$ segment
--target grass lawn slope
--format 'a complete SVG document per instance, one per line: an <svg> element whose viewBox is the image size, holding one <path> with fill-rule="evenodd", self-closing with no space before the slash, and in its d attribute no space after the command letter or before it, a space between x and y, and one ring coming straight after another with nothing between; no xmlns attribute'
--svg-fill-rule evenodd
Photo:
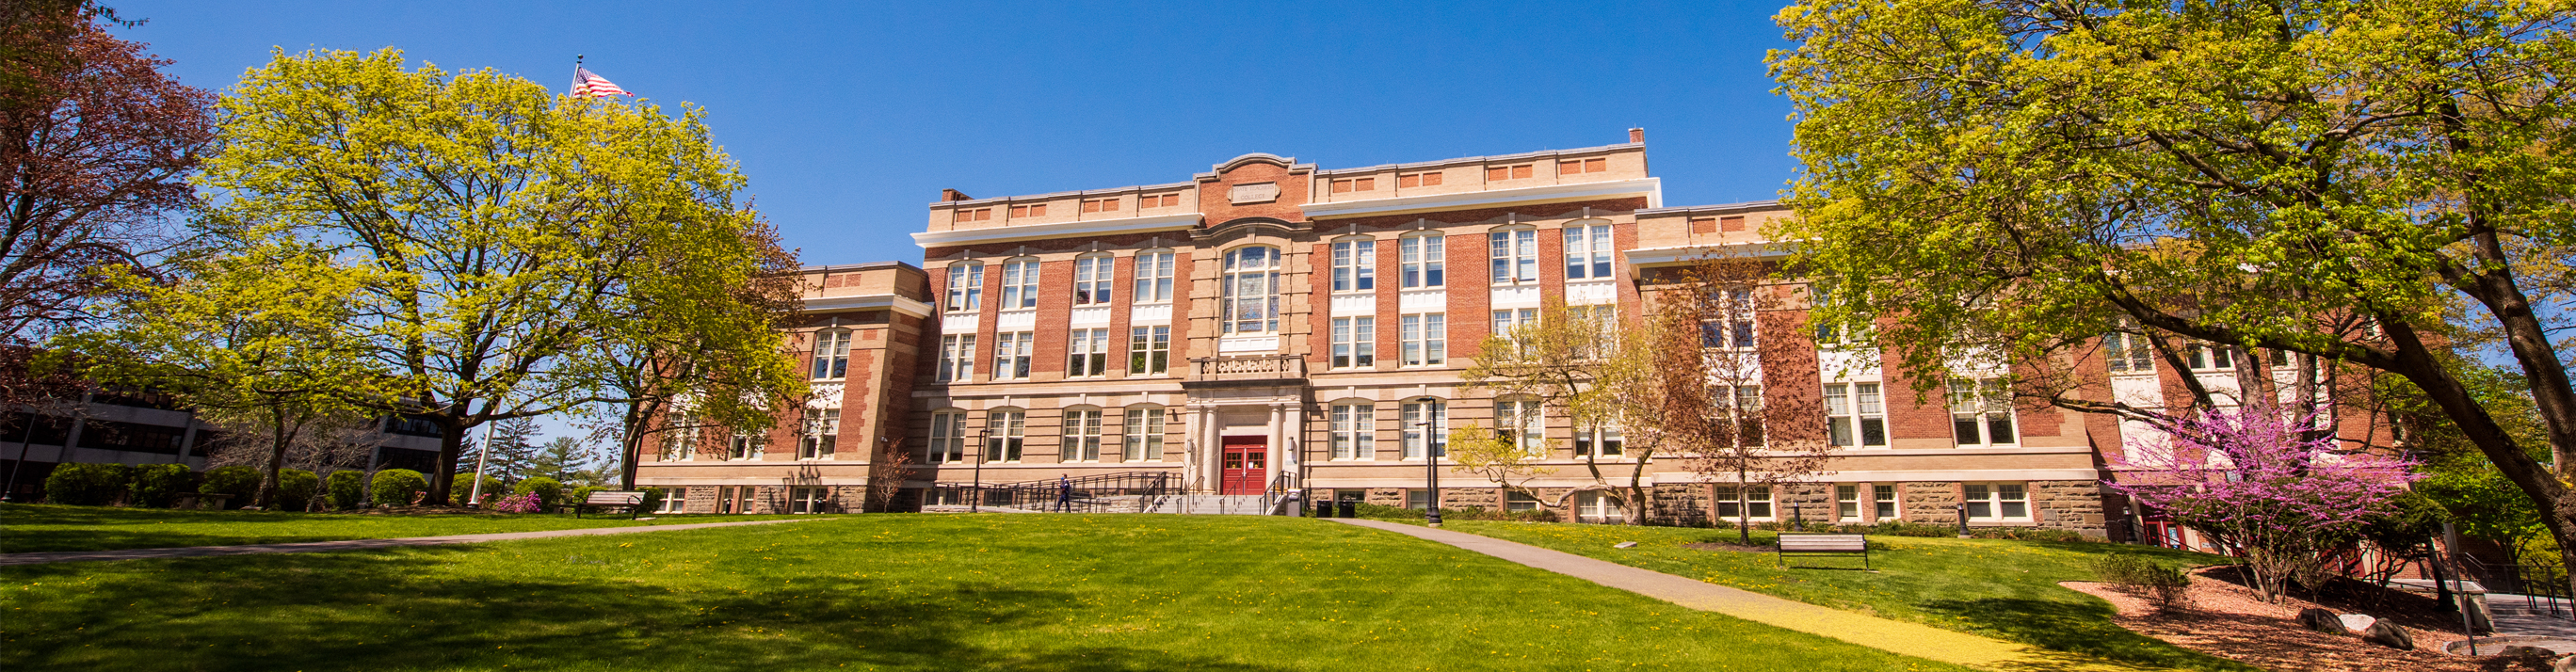
<svg viewBox="0 0 2576 672"><path fill-rule="evenodd" d="M790 516L661 515L650 521L632 521L622 516L573 518L572 514L384 515L142 509L46 505L0 504L0 553L73 551L304 542L352 539L413 537L773 519Z"/></svg>
<svg viewBox="0 0 2576 672"><path fill-rule="evenodd" d="M1694 670L1805 672L1962 669L1706 613L1416 539L1317 520L1234 516L865 515L799 524L356 552L0 567L0 669L237 670Z"/></svg>
<svg viewBox="0 0 2576 672"><path fill-rule="evenodd" d="M2148 666L2233 672L2257 669L2181 648L2123 629L2111 621L2115 608L2100 599L2060 587L2057 581L2098 581L2088 565L2094 557L2111 552L2138 553L2180 566L2225 562L2218 556L2127 545L1873 536L1872 573L1859 570L1859 558L1791 557L1799 569L1778 569L1774 554L1699 550L1684 544L1736 541L1735 530L1463 521L1447 524L1449 529L1530 544L1806 602ZM1755 531L1756 543L1767 543L1774 533ZM1616 550L1614 543L1637 541L1637 547Z"/></svg>

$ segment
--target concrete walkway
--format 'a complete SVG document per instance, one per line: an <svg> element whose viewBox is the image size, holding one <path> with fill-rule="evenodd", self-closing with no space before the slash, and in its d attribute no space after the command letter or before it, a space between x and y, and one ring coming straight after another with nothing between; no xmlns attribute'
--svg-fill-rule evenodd
<svg viewBox="0 0 2576 672"><path fill-rule="evenodd" d="M82 551L35 552L0 554L0 566L8 566L71 562L188 558L257 554L303 553L473 543L580 536L606 535L804 522L817 518L672 525L613 527L427 537L367 539L251 545L183 547Z"/></svg>
<svg viewBox="0 0 2576 672"><path fill-rule="evenodd" d="M1985 637L1823 607L1529 545L1465 533L1380 521L1336 518L1330 520L1404 534L1671 602L1692 609L1709 611L1906 655L1982 669L2014 671L2124 671L2162 669L2133 666Z"/></svg>

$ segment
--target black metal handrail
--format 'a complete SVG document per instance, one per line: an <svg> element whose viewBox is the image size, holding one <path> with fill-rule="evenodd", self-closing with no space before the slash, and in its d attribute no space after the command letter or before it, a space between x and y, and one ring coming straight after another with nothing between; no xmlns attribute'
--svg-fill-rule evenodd
<svg viewBox="0 0 2576 672"><path fill-rule="evenodd" d="M2490 606L2494 607L2497 593L2521 596L2525 607L2533 613L2576 619L2576 595L2572 595L2565 566L2545 564L2490 565L2471 555L2456 555L2459 569L2475 580L2490 593Z"/></svg>
<svg viewBox="0 0 2576 672"><path fill-rule="evenodd" d="M938 501L957 502L995 508L1041 512L1094 513L1142 511L1152 507L1163 497L1175 493L1174 476L1167 472L1123 472L999 484L935 483L930 487Z"/></svg>

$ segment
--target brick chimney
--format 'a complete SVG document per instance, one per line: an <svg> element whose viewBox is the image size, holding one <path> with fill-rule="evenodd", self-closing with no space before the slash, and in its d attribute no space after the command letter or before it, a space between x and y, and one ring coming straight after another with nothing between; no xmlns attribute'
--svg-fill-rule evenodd
<svg viewBox="0 0 2576 672"><path fill-rule="evenodd" d="M942 189L940 202L953 202L971 200L973 198L955 189ZM1633 135L1637 131L1631 131Z"/></svg>
<svg viewBox="0 0 2576 672"><path fill-rule="evenodd" d="M1629 143L1644 143L1644 128L1628 128Z"/></svg>

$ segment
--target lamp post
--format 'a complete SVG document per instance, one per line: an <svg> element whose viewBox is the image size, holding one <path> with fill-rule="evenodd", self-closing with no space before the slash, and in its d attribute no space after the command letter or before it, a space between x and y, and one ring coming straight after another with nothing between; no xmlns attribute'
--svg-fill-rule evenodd
<svg viewBox="0 0 2576 672"><path fill-rule="evenodd" d="M979 448L974 465L973 474L973 500L970 504L970 513L979 513L982 494L980 487L980 468L989 456L990 447L987 443L987 431L979 428L976 432L976 438Z"/></svg>
<svg viewBox="0 0 2576 672"><path fill-rule="evenodd" d="M1965 501L1956 503L1957 525L1957 538L1967 539L1972 537L1969 527L1967 510Z"/></svg>
<svg viewBox="0 0 2576 672"><path fill-rule="evenodd" d="M1436 398L1425 396L1416 401L1424 408L1424 419L1416 424L1423 431L1426 463L1426 521L1429 526L1440 527L1443 523L1440 508L1437 466L1441 451L1436 436L1437 425L1431 404L1436 403Z"/></svg>

